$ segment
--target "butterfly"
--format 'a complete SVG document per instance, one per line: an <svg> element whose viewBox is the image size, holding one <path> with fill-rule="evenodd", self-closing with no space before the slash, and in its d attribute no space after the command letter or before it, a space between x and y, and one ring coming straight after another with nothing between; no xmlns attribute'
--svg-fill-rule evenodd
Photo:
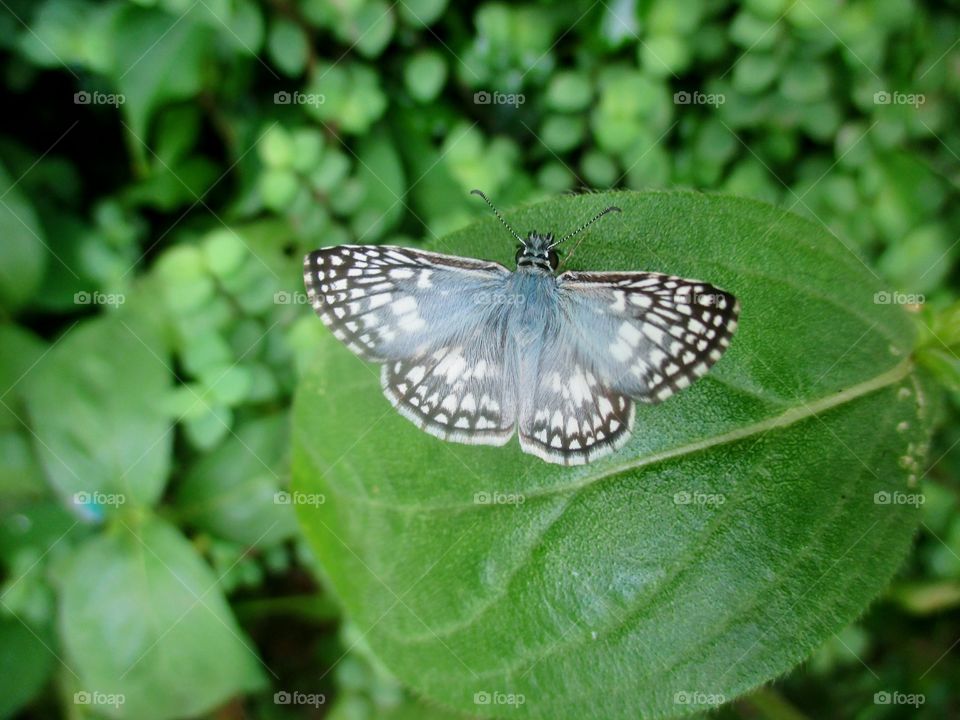
<svg viewBox="0 0 960 720"><path fill-rule="evenodd" d="M634 429L634 402L659 403L704 375L726 350L737 327L740 306L735 296L708 283L655 272L557 272L559 257L556 248L617 208L610 206L563 238L531 231L524 239L510 226L482 191L475 190L518 242L515 272L498 263L396 246L345 245L322 248L307 254L304 263L305 286L312 306L333 335L362 359L381 364L381 386L386 397L402 415L436 438L470 444L503 445L517 432L522 450L551 463L576 466L619 450Z"/></svg>

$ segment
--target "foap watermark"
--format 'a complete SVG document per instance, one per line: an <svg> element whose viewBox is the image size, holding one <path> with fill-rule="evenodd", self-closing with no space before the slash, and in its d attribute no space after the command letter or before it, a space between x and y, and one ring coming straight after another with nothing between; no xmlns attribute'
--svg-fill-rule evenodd
<svg viewBox="0 0 960 720"><path fill-rule="evenodd" d="M303 93L299 91L290 92L286 91L279 91L274 94L274 104L281 105L308 105L316 107L325 103L325 95L320 93Z"/></svg>
<svg viewBox="0 0 960 720"><path fill-rule="evenodd" d="M72 298L75 305L100 305L112 307L118 307L126 302L125 295L121 293L105 293L97 291L77 291Z"/></svg>
<svg viewBox="0 0 960 720"><path fill-rule="evenodd" d="M281 305L302 305L309 304L309 298L307 294L302 292L278 291L274 293L274 304Z"/></svg>
<svg viewBox="0 0 960 720"><path fill-rule="evenodd" d="M511 706L516 708L526 703L525 695L521 693L508 693L497 691L476 691L473 696L474 705L483 705Z"/></svg>
<svg viewBox="0 0 960 720"><path fill-rule="evenodd" d="M125 103L126 101L125 95L120 93L105 93L97 91L90 92L86 91L79 91L74 94L73 99L75 105L108 105L116 107Z"/></svg>
<svg viewBox="0 0 960 720"><path fill-rule="evenodd" d="M895 291L879 291L874 294L874 303L886 305L892 304L897 305L921 305L925 303L925 295L918 293L906 293Z"/></svg>
<svg viewBox="0 0 960 720"><path fill-rule="evenodd" d="M882 90L874 93L873 100L874 104L879 105L909 105L917 108L925 103L926 99L924 94L920 93L906 93L898 91L892 91Z"/></svg>
<svg viewBox="0 0 960 720"><path fill-rule="evenodd" d="M725 305L726 301L723 295L716 293L705 293L689 292L687 293L677 293L673 298L674 303L684 305L689 304L713 307L721 307Z"/></svg>
<svg viewBox="0 0 960 720"><path fill-rule="evenodd" d="M873 699L875 705L908 705L917 708L925 703L925 695L918 693L909 694L900 692L896 691L880 691L874 694Z"/></svg>
<svg viewBox="0 0 960 720"><path fill-rule="evenodd" d="M673 499L674 504L679 505L714 505L718 506L723 504L727 501L725 495L720 493L706 493L699 491L692 491L683 490L674 494Z"/></svg>
<svg viewBox="0 0 960 720"><path fill-rule="evenodd" d="M492 305L519 305L524 303L525 297L522 293L480 292L473 295L473 300L474 304L487 306Z"/></svg>
<svg viewBox="0 0 960 720"><path fill-rule="evenodd" d="M716 707L725 703L727 698L721 693L710 693L699 691L681 690L674 693L674 703L679 705Z"/></svg>
<svg viewBox="0 0 960 720"><path fill-rule="evenodd" d="M525 501L525 496L520 493L505 493L497 491L481 491L474 493L474 503L480 505L522 505Z"/></svg>
<svg viewBox="0 0 960 720"><path fill-rule="evenodd" d="M120 493L106 493L99 491L80 491L73 494L73 503L78 506L111 506L118 507L126 504L126 498L124 494Z"/></svg>
<svg viewBox="0 0 960 720"><path fill-rule="evenodd" d="M96 691L90 691L82 690L74 693L73 700L76 705L107 706L118 708L125 704L125 695L121 693L107 693Z"/></svg>
<svg viewBox="0 0 960 720"><path fill-rule="evenodd" d="M692 92L686 91L679 91L673 94L673 100L675 105L707 105L715 108L726 103L725 95L721 93L704 93L696 90Z"/></svg>
<svg viewBox="0 0 960 720"><path fill-rule="evenodd" d="M900 491L878 491L873 495L874 503L878 505L911 505L915 507L919 507L925 503L925 496L921 493L908 493Z"/></svg>
<svg viewBox="0 0 960 720"><path fill-rule="evenodd" d="M516 108L525 103L525 95L518 93L504 93L497 91L490 92L485 90L481 90L474 93L473 99L475 104L482 105L511 105Z"/></svg>
<svg viewBox="0 0 960 720"><path fill-rule="evenodd" d="M325 495L320 493L307 493L299 491L290 492L286 491L277 491L274 495L274 504L281 505L297 505L318 506L325 503Z"/></svg>
<svg viewBox="0 0 960 720"><path fill-rule="evenodd" d="M306 693L298 691L289 692L287 691L279 691L274 694L273 698L275 705L287 705L310 706L317 708L325 704L326 699L324 694L320 693Z"/></svg>

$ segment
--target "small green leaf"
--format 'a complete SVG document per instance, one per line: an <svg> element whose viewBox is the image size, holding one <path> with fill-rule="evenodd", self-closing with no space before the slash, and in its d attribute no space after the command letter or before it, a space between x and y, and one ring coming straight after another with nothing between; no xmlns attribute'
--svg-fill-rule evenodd
<svg viewBox="0 0 960 720"><path fill-rule="evenodd" d="M397 6L401 17L410 24L416 27L426 26L430 25L437 20L446 8L448 0L406 0Z"/></svg>
<svg viewBox="0 0 960 720"><path fill-rule="evenodd" d="M249 546L269 546L291 536L296 530L291 504L284 502L288 495L279 495L281 479L288 474L286 458L288 435L288 419L284 416L273 416L249 422L238 427L236 434L211 453L203 457L188 473L177 495L177 505L182 518L219 536Z"/></svg>
<svg viewBox="0 0 960 720"><path fill-rule="evenodd" d="M404 68L404 81L408 91L418 102L428 102L434 99L443 87L447 76L447 67L443 56L435 50L423 50L411 56Z"/></svg>
<svg viewBox="0 0 960 720"><path fill-rule="evenodd" d="M610 203L624 212L587 234L571 269L659 271L708 280L736 294L742 302L741 325L726 356L704 379L662 405L640 405L633 439L613 456L579 468L562 468L521 453L515 439L501 449L446 443L424 433L388 407L375 373L328 335L299 389L294 406L294 488L327 495L325 505L297 507L299 519L336 592L380 659L415 691L465 714L503 714L504 705L475 703L477 692L525 697L511 712L530 718L661 718L692 711L681 699L695 693L730 700L786 672L859 615L899 568L920 518L915 487L933 412L924 380L912 371L913 324L900 307L872 301L880 283L864 265L821 227L771 206L737 198L675 192L592 194L554 200L505 214L516 229L565 232ZM431 249L510 263L513 244L493 218L446 237Z"/></svg>
<svg viewBox="0 0 960 720"><path fill-rule="evenodd" d="M83 543L67 567L61 583L60 631L70 667L79 675L79 690L125 697L115 710L109 707L111 717L144 720L163 720L203 714L237 694L257 689L264 683L255 650L238 628L213 573L179 531L154 517L134 525L122 524Z"/></svg>
<svg viewBox="0 0 960 720"><path fill-rule="evenodd" d="M289 76L299 76L305 69L309 53L309 40L304 30L300 25L285 17L279 17L273 21L268 38L268 49L271 60L284 73Z"/></svg>

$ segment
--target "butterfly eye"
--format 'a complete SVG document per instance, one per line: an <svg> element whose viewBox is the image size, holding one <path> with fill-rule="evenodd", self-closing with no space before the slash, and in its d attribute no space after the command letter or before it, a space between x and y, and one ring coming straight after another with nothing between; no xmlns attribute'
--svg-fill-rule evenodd
<svg viewBox="0 0 960 720"><path fill-rule="evenodd" d="M523 245L519 245L518 244L517 249L515 256L515 261L519 262L520 259L524 252L524 247Z"/></svg>
<svg viewBox="0 0 960 720"><path fill-rule="evenodd" d="M551 249L548 253L548 259L551 269L556 269L559 263L559 256L556 250Z"/></svg>

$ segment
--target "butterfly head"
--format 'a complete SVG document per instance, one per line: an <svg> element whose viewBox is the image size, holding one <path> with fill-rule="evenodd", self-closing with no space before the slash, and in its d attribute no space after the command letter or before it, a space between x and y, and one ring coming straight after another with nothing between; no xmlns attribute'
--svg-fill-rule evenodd
<svg viewBox="0 0 960 720"><path fill-rule="evenodd" d="M557 252L553 247L555 241L552 233L542 234L532 230L518 247L516 255L517 267L550 272L555 271L560 260Z"/></svg>
<svg viewBox="0 0 960 720"><path fill-rule="evenodd" d="M620 208L613 206L608 207L583 224L578 228L556 241L552 233L542 234L536 231L531 231L526 239L522 238L500 214L491 202L481 190L473 189L470 194L475 194L482 198L493 211L496 217L519 242L516 256L517 268L530 272L554 272L559 264L559 256L554 247L579 234L609 212L620 212ZM568 260L573 251L567 254Z"/></svg>

